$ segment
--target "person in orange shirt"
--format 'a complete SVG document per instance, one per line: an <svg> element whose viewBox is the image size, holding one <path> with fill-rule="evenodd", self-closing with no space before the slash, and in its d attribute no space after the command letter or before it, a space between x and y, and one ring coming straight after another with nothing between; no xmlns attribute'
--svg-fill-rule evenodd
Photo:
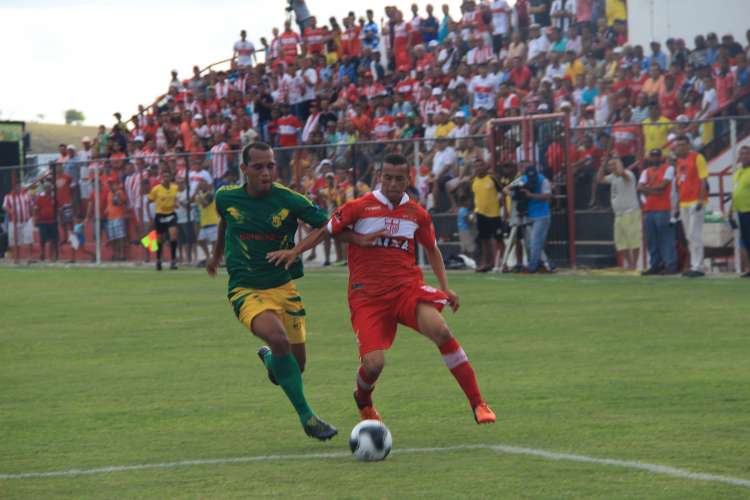
<svg viewBox="0 0 750 500"><path fill-rule="evenodd" d="M704 251L702 232L704 217L703 207L707 196L707 184L708 170L705 158L699 153L691 150L690 139L682 134L675 139L676 171L676 181L678 194L680 217L689 248L690 254L690 270L683 273L683 276L692 278L705 276L702 270Z"/></svg>
<svg viewBox="0 0 750 500"><path fill-rule="evenodd" d="M106 199L107 225L107 237L113 253L112 261L125 260L126 229L125 222L127 197L120 181L112 178L109 182L109 188Z"/></svg>

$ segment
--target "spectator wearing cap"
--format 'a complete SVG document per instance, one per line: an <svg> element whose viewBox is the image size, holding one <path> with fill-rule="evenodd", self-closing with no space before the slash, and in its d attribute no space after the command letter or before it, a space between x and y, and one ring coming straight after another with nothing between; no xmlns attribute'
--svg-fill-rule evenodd
<svg viewBox="0 0 750 500"><path fill-rule="evenodd" d="M748 259L750 259L750 146L743 146L740 150L739 162L733 176L733 183L732 204L730 210L730 220L736 214L739 226L741 242ZM742 275L745 278L750 278L750 270Z"/></svg>
<svg viewBox="0 0 750 500"><path fill-rule="evenodd" d="M703 270L704 248L702 232L704 217L703 207L707 197L707 186L708 170L706 161L702 154L692 150L689 139L685 136L680 136L675 141L675 159L676 181L680 212L680 218L688 245L690 253L690 270L685 272L683 276L694 278L704 276Z"/></svg>
<svg viewBox="0 0 750 500"><path fill-rule="evenodd" d="M616 249L625 269L634 270L636 269L642 239L641 222L641 215L637 191L637 183L635 175L624 167L621 159L613 158L602 164L597 173L595 183L610 184L611 206L615 216L614 227L614 237Z"/></svg>
<svg viewBox="0 0 750 500"><path fill-rule="evenodd" d="M530 26L530 30L528 44L527 59L530 63L534 63L539 57L548 52L550 48L550 44L546 35L542 34L540 25L535 23Z"/></svg>
<svg viewBox="0 0 750 500"><path fill-rule="evenodd" d="M676 274L678 267L676 249L676 234L675 227L671 220L673 201L672 197L675 174L675 168L665 161L662 154L662 150L657 148L651 150L646 160L645 168L641 174L639 181L638 188L643 203L644 225L649 258L648 270L643 271L641 275L670 274Z"/></svg>
<svg viewBox="0 0 750 500"><path fill-rule="evenodd" d="M435 137L439 139L444 138L449 138L451 133L455 127L455 125L450 119L450 110L442 106L437 113L436 124Z"/></svg>
<svg viewBox="0 0 750 500"><path fill-rule="evenodd" d="M468 137L470 134L470 127L466 119L466 114L462 111L457 111L453 116L453 122L455 126L449 133L449 137L453 139L460 139Z"/></svg>

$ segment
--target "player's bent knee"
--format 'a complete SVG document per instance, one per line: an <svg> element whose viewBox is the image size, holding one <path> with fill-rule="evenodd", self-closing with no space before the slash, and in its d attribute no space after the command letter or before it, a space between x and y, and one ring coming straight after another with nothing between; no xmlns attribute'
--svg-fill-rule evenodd
<svg viewBox="0 0 750 500"><path fill-rule="evenodd" d="M382 371L384 367L385 361L384 355L382 351L376 351L374 352L368 353L363 356L362 363L364 369L367 375L374 378L378 377Z"/></svg>

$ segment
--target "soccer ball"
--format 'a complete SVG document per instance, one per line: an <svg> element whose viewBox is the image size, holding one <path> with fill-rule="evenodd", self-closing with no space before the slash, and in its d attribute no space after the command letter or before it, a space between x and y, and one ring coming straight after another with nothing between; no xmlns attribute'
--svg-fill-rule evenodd
<svg viewBox="0 0 750 500"><path fill-rule="evenodd" d="M377 461L384 460L388 455L392 447L392 435L388 428L380 420L364 420L357 424L353 429L351 433L349 442L350 448L355 458L364 461Z"/></svg>

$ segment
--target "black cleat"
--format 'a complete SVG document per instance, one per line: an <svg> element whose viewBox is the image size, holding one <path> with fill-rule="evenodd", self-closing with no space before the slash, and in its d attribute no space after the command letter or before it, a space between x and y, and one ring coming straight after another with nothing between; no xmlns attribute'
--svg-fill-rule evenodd
<svg viewBox="0 0 750 500"><path fill-rule="evenodd" d="M266 353L271 352L270 348L266 346L262 346L257 352L257 353L265 369L266 368L269 380L275 385L279 385L275 378L271 370L265 367L265 357Z"/></svg>
<svg viewBox="0 0 750 500"><path fill-rule="evenodd" d="M157 261L156 264L156 269L157 271L161 271L162 269L162 263L161 261Z"/></svg>
<svg viewBox="0 0 750 500"><path fill-rule="evenodd" d="M170 270L177 270L178 268L177 263L174 261L172 261L170 265Z"/></svg>
<svg viewBox="0 0 750 500"><path fill-rule="evenodd" d="M337 429L316 416L311 416L303 426L305 433L309 436L317 439L323 441L331 439L338 433Z"/></svg>

